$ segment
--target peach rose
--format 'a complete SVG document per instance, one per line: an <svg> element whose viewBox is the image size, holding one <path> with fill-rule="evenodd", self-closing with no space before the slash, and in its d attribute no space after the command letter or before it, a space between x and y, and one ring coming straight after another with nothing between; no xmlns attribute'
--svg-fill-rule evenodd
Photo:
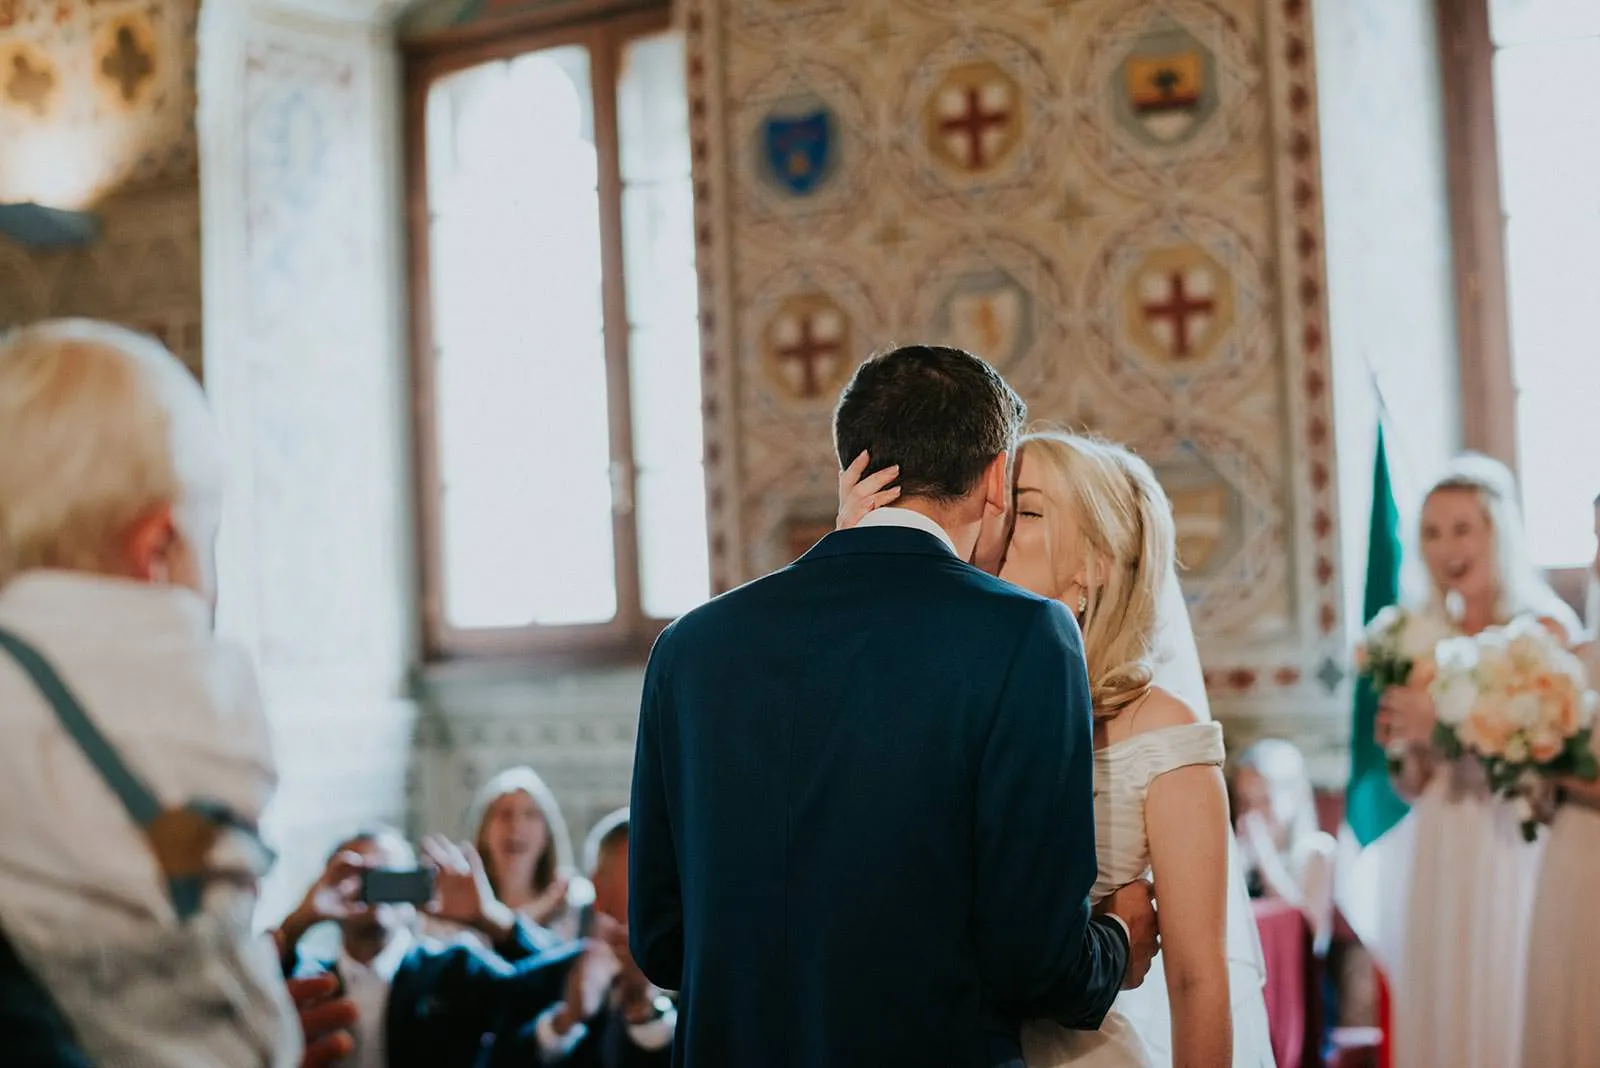
<svg viewBox="0 0 1600 1068"><path fill-rule="evenodd" d="M1502 716L1494 714L1481 705L1471 713L1458 732L1462 743L1485 755L1494 756L1503 754L1511 739L1516 733L1515 727Z"/></svg>
<svg viewBox="0 0 1600 1068"><path fill-rule="evenodd" d="M1541 732L1531 736L1529 743L1529 751L1533 760L1540 764L1546 764L1556 759L1564 749L1564 742L1545 733Z"/></svg>

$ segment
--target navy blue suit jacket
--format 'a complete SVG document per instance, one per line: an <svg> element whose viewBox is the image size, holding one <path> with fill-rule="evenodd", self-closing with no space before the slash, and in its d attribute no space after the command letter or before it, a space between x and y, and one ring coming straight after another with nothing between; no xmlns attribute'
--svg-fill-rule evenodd
<svg viewBox="0 0 1600 1068"><path fill-rule="evenodd" d="M419 942L404 956L390 987L385 1024L388 1068L469 1068L490 1063L496 1038L514 1033L563 996L566 973L582 947L575 943L552 949L519 919L512 939L490 953L468 944L432 945ZM286 970L303 975L337 971L333 961L286 962Z"/></svg>
<svg viewBox="0 0 1600 1068"><path fill-rule="evenodd" d="M961 561L929 532L873 526L831 534L794 565L707 603L667 629L652 654L644 685L632 796L630 931L633 955L653 983L680 992L675 1063L682 1068L853 1068L1021 1065L1018 1030L1025 1018L1052 1018L1070 1027L1096 1028L1121 986L1128 943L1115 923L1091 919L1087 897L1097 873L1094 849L1091 706L1079 632L1065 608L995 579Z"/></svg>

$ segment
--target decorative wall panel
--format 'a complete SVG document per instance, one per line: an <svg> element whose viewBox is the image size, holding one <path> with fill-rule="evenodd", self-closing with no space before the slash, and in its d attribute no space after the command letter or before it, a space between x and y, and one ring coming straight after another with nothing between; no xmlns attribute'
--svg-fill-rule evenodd
<svg viewBox="0 0 1600 1068"><path fill-rule="evenodd" d="M691 0L683 7L690 46L716 580L723 588L785 563L832 524L835 467L829 430L831 404L854 365L877 347L915 339L957 344L986 356L1020 389L1037 419L1096 431L1133 445L1154 464L1176 506L1188 597L1215 698L1328 702L1342 679L1341 621L1309 5L1302 0L1036 0L1004 4L906 0Z"/></svg>

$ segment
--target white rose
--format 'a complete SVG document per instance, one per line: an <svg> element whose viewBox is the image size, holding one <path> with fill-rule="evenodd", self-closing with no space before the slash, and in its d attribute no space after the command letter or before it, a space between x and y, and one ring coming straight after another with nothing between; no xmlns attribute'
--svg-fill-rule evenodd
<svg viewBox="0 0 1600 1068"><path fill-rule="evenodd" d="M1446 639L1437 643L1433 653L1441 679L1456 674L1470 674L1476 667L1479 661L1479 649L1472 638L1456 637Z"/></svg>
<svg viewBox="0 0 1600 1068"><path fill-rule="evenodd" d="M1404 618L1404 626L1399 635L1399 647L1407 658L1415 660L1425 657L1434 657L1436 648L1442 642L1453 637L1448 627L1430 616L1424 615L1411 615Z"/></svg>
<svg viewBox="0 0 1600 1068"><path fill-rule="evenodd" d="M1430 688L1434 701L1439 721L1454 728L1467 720L1478 700L1478 691L1469 674L1456 673L1449 675L1441 675L1438 681Z"/></svg>
<svg viewBox="0 0 1600 1068"><path fill-rule="evenodd" d="M1578 712L1579 730L1591 727L1594 723L1597 707L1600 702L1600 698L1593 690L1586 690L1581 695L1578 702Z"/></svg>
<svg viewBox="0 0 1600 1068"><path fill-rule="evenodd" d="M1483 656L1505 656L1511 647L1512 637L1504 627L1491 627L1481 632L1469 640L1474 642L1481 650Z"/></svg>
<svg viewBox="0 0 1600 1068"><path fill-rule="evenodd" d="M1527 743L1523 735L1519 733L1512 736L1505 746L1504 757L1510 763L1521 763L1527 760L1530 754Z"/></svg>

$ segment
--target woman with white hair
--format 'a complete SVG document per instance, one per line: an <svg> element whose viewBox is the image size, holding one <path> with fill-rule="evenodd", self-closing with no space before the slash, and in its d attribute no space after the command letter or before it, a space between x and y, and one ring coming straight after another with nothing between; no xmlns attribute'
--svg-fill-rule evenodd
<svg viewBox="0 0 1600 1068"><path fill-rule="evenodd" d="M1169 501L1148 465L1124 447L1086 436L1048 432L1025 435L1017 449L1014 528L1000 577L1067 606L1081 626L1094 715L1096 840L1099 875L1092 894L1098 902L1123 885L1153 875L1160 917L1162 951L1139 989L1122 991L1097 1032L1071 1031L1041 1020L1024 1025L1022 1039L1028 1068L1269 1068L1273 1063L1263 995L1264 967L1240 872L1235 862L1222 769L1224 754L1221 727L1209 719L1199 662L1175 573L1175 529ZM841 475L841 527L894 499L893 467L857 483L865 459Z"/></svg>
<svg viewBox="0 0 1600 1068"><path fill-rule="evenodd" d="M19 958L52 995L95 1064L210 1064L283 1068L299 1058L300 1034L270 945L251 928L258 881L271 861L254 828L277 783L255 672L244 652L219 641L212 632L213 554L222 486L219 442L202 390L180 362L153 340L107 324L75 320L37 324L0 339L0 734L7 742L0 756L0 921Z"/></svg>
<svg viewBox="0 0 1600 1068"><path fill-rule="evenodd" d="M1511 804L1490 794L1481 765L1471 756L1448 762L1432 743L1436 711L1422 679L1380 695L1378 737L1397 757L1396 790L1414 803L1402 823L1364 850L1356 865L1377 871L1377 909L1346 911L1358 934L1383 967L1391 989L1395 1064L1410 1068L1516 1068L1520 1066L1529 921L1542 843L1525 843ZM1458 458L1425 495L1419 526L1420 554L1428 580L1411 607L1444 632L1471 636L1520 616L1535 616L1570 641L1578 632L1576 616L1543 581L1525 549L1514 479L1506 467L1486 457L1469 455Z"/></svg>

